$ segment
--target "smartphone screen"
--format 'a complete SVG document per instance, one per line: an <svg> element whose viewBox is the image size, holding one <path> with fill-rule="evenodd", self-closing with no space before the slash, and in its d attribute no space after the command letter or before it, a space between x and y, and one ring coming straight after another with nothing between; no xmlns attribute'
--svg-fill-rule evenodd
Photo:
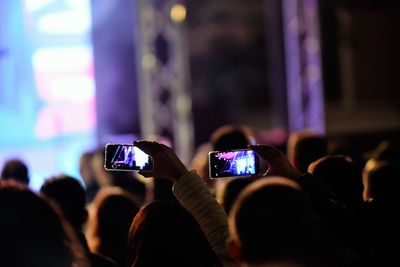
<svg viewBox="0 0 400 267"><path fill-rule="evenodd" d="M125 144L107 144L105 148L105 161L104 166L106 170L115 171L120 171L143 170L148 170L148 171L153 169L153 162L150 156L146 154L138 148L133 145Z"/></svg>
<svg viewBox="0 0 400 267"><path fill-rule="evenodd" d="M235 177L242 176L249 176L254 175L259 173L259 160L256 154L253 150L249 149L242 150L218 151L209 152L209 172L211 178Z"/></svg>

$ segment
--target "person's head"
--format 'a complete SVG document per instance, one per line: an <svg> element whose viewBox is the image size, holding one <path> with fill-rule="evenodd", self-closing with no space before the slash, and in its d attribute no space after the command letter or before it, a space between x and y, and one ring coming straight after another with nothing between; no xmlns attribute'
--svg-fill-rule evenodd
<svg viewBox="0 0 400 267"><path fill-rule="evenodd" d="M149 266L215 266L217 263L217 259L199 226L195 220L185 209L175 202L157 201L149 204L142 208L133 220L129 233L129 245L128 266L136 267Z"/></svg>
<svg viewBox="0 0 400 267"><path fill-rule="evenodd" d="M292 133L289 138L287 152L289 159L296 168L301 172L306 172L309 164L318 159L322 157L327 155L327 142L326 138L318 135L314 133L305 131L305 132L296 133Z"/></svg>
<svg viewBox="0 0 400 267"><path fill-rule="evenodd" d="M306 263L310 258L315 245L315 228L313 220L313 215L307 199L298 184L291 180L281 177L271 177L258 180L249 185L242 191L234 205L229 216L229 229L231 234L232 242L231 246L232 254L242 262L253 264L285 262L290 262L298 264Z"/></svg>
<svg viewBox="0 0 400 267"><path fill-rule="evenodd" d="M400 182L400 167L397 163L393 162L380 161L376 161L374 166L369 166L369 169L364 171L363 176L363 180L364 188L363 197L366 202L372 201L389 204L394 204L398 205L400 202L399 198Z"/></svg>
<svg viewBox="0 0 400 267"><path fill-rule="evenodd" d="M70 176L64 175L57 175L59 176L54 176L46 180L42 186L40 192L55 202L60 208L65 218L69 221L76 231L81 231L82 225L86 222L87 216L87 212L85 208L85 191L80 182L76 179Z"/></svg>
<svg viewBox="0 0 400 267"><path fill-rule="evenodd" d="M221 203L227 215L228 214L229 214L231 210L233 204L242 190L252 182L254 181L253 179L249 178L238 178L228 181L223 190L222 195L222 203Z"/></svg>
<svg viewBox="0 0 400 267"><path fill-rule="evenodd" d="M92 169L93 167L93 172L95 181L99 186L101 188L103 187L112 185L112 178L110 173L104 169L105 152L105 148L98 148L94 153L92 157L91 164Z"/></svg>
<svg viewBox="0 0 400 267"><path fill-rule="evenodd" d="M362 202L362 193L363 189L361 168L360 168L348 157L338 155L336 156L327 156L311 163L308 169L308 172L312 173L317 180L319 181L335 194L345 205L352 207L359 207Z"/></svg>
<svg viewBox="0 0 400 267"><path fill-rule="evenodd" d="M87 151L82 154L79 159L79 171L80 175L85 183L88 187L95 183L94 177L94 173L92 163L93 158L95 154L93 151Z"/></svg>
<svg viewBox="0 0 400 267"><path fill-rule="evenodd" d="M12 179L24 184L29 184L29 174L27 165L21 160L19 159L11 159L7 161L6 161L1 172L1 174L0 178L7 180L8 180Z"/></svg>
<svg viewBox="0 0 400 267"><path fill-rule="evenodd" d="M139 209L135 200L131 194L117 187L108 187L101 190L96 196L93 203L93 212L91 212L88 228L88 237L89 245L92 250L110 258L122 266L125 266L128 235L129 229L132 221Z"/></svg>
<svg viewBox="0 0 400 267"><path fill-rule="evenodd" d="M212 149L217 151L237 149L245 149L249 145L254 143L252 135L250 129L242 126L237 126L227 125L221 127L214 131L211 137L211 141Z"/></svg>
<svg viewBox="0 0 400 267"><path fill-rule="evenodd" d="M71 228L58 213L56 208L21 184L10 181L0 181L0 249L1 253L0 262L0 266L31 266L35 267L50 266L70 267L75 266L87 266L87 261L84 255L84 251Z"/></svg>

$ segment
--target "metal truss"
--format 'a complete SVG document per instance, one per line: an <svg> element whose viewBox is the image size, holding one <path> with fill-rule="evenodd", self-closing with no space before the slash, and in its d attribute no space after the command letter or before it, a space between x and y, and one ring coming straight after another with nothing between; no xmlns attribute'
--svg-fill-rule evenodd
<svg viewBox="0 0 400 267"><path fill-rule="evenodd" d="M139 17L138 22L137 44L139 73L139 104L142 136L156 135L169 138L177 153L187 164L192 156L193 144L193 130L191 110L191 99L189 91L189 78L188 57L186 41L185 20L186 10L183 2L174 0L139 0L137 8Z"/></svg>
<svg viewBox="0 0 400 267"><path fill-rule="evenodd" d="M321 133L325 133L322 77L320 53L319 23L318 16L318 5L317 0L283 0L282 3L286 66L288 118L290 132L300 131L306 129Z"/></svg>

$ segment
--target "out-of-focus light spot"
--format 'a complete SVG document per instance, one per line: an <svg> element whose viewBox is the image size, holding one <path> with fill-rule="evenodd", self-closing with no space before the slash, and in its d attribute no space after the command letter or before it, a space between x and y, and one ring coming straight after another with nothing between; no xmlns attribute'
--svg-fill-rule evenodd
<svg viewBox="0 0 400 267"><path fill-rule="evenodd" d="M85 10L81 9L76 9L78 10L73 10L54 13L42 16L37 22L37 29L41 32L51 34L83 34L88 32L90 28L91 24L89 12Z"/></svg>
<svg viewBox="0 0 400 267"><path fill-rule="evenodd" d="M156 59L154 55L152 54L147 54L143 55L141 62L142 67L145 69L150 69L154 68L154 67L156 63Z"/></svg>
<svg viewBox="0 0 400 267"><path fill-rule="evenodd" d="M51 92L50 93L55 99L60 100L64 100L76 103L86 103L93 99L95 94L95 90L94 83L92 77L80 75L81 76L69 77L61 77L57 79L52 82L50 87Z"/></svg>
<svg viewBox="0 0 400 267"><path fill-rule="evenodd" d="M33 65L35 70L45 71L66 70L83 70L87 68L91 61L92 55L89 47L82 46L78 47L65 47L43 48L37 50L33 55Z"/></svg>
<svg viewBox="0 0 400 267"><path fill-rule="evenodd" d="M186 8L184 5L180 4L176 4L174 5L173 5L170 11L170 16L172 20L173 21L177 23L183 22L185 20L186 16Z"/></svg>
<svg viewBox="0 0 400 267"><path fill-rule="evenodd" d="M70 6L76 8L86 8L84 9L89 10L90 6L90 2L89 1L91 0L63 0Z"/></svg>
<svg viewBox="0 0 400 267"><path fill-rule="evenodd" d="M370 171L375 168L378 164L378 162L376 160L372 159L370 159L370 161L369 159L365 165L365 168L364 168L366 172Z"/></svg>
<svg viewBox="0 0 400 267"><path fill-rule="evenodd" d="M36 138L42 139L46 139L55 137L64 134L81 133L94 128L96 122L94 117L92 108L85 104L58 103L60 104L57 106L47 106L40 109L38 113L38 118L34 130Z"/></svg>
<svg viewBox="0 0 400 267"><path fill-rule="evenodd" d="M28 12L35 12L35 11L40 9L47 5L48 5L56 1L54 0L25 0L24 4L25 8Z"/></svg>

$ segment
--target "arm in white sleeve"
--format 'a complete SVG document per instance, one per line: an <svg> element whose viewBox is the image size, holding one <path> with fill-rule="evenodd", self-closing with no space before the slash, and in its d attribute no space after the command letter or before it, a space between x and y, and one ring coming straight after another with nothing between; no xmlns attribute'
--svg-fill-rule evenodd
<svg viewBox="0 0 400 267"><path fill-rule="evenodd" d="M182 205L196 220L199 224L208 241L219 259L224 266L237 266L234 261L229 252L228 245L228 240L229 236L228 227L227 216L222 207L214 198L206 185L196 171L192 170L178 179L174 184L173 191L175 195Z"/></svg>

